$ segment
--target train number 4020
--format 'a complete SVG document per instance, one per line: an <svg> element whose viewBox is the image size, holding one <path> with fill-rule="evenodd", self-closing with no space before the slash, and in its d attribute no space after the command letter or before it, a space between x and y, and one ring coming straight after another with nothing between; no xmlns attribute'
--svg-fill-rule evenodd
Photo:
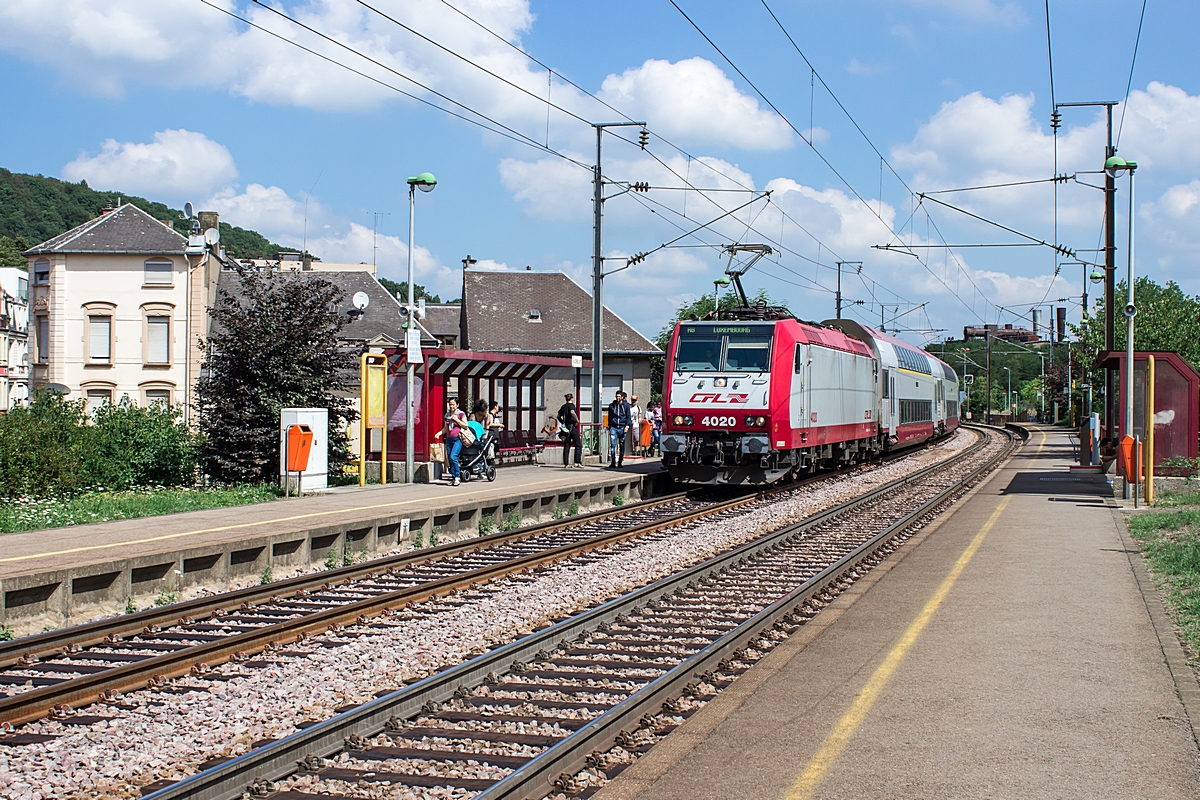
<svg viewBox="0 0 1200 800"><path fill-rule="evenodd" d="M718 427L731 427L735 425L735 418L732 416L705 416L700 421L701 426Z"/></svg>

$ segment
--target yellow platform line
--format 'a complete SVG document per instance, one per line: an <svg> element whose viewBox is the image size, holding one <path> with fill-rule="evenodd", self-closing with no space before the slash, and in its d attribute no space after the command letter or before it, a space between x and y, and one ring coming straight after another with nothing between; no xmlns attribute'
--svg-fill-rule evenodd
<svg viewBox="0 0 1200 800"><path fill-rule="evenodd" d="M786 800L809 800L840 756L882 693L886 685L950 591L1011 499L1005 496L954 565L937 589L877 669L787 793Z"/></svg>
<svg viewBox="0 0 1200 800"><path fill-rule="evenodd" d="M401 506L428 501L433 498L418 498L414 499L302 514L257 521L187 531L131 540L103 544L91 545L19 556L0 558L0 563L6 563L120 547L143 544L202 534L250 528L258 526L308 519L336 514L342 514ZM540 481L504 487L501 493L505 495L511 494L513 490L541 485ZM461 499L473 499L469 494ZM146 517L146 521L154 517Z"/></svg>

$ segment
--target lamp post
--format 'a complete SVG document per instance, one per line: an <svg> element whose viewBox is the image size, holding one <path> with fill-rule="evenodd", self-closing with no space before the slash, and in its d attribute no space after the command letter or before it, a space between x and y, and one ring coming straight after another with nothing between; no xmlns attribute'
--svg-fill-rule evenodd
<svg viewBox="0 0 1200 800"><path fill-rule="evenodd" d="M414 483L415 411L415 365L411 356L414 349L411 345L412 333L416 331L416 311L414 293L414 269L415 263L414 250L415 193L418 188L423 192L431 192L437 184L436 178L430 173L424 172L408 179L410 206L410 220L408 246L408 263L406 353L407 368L406 373L405 457L406 479L408 483ZM386 423L383 429L383 437L387 435ZM419 349L419 332L416 344Z"/></svg>
<svg viewBox="0 0 1200 800"><path fill-rule="evenodd" d="M715 308L714 319L719 321L719 289L723 286L729 286L731 282L730 278L726 276L721 276L713 281L714 287Z"/></svg>
<svg viewBox="0 0 1200 800"><path fill-rule="evenodd" d="M1105 174L1114 179L1119 171L1126 170L1129 176L1129 195L1127 261L1127 301L1124 311L1127 322L1124 428L1125 435L1133 436L1134 420L1134 319L1136 313L1134 283L1134 233L1135 227L1134 216L1134 173L1137 167L1136 162L1113 155L1105 161ZM1123 493L1124 500L1129 498L1130 488L1127 481Z"/></svg>

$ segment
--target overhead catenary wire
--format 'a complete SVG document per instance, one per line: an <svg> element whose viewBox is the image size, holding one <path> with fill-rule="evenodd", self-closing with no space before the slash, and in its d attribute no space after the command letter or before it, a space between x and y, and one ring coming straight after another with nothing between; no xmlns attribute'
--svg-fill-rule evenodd
<svg viewBox="0 0 1200 800"><path fill-rule="evenodd" d="M549 73L557 75L567 84L586 95L627 121L634 121L631 117L607 101L584 88L563 75L562 71L556 71L549 65L538 59L530 53L501 35L451 3L446 0L439 0L442 4L469 22L510 48L519 53ZM687 158L688 162L687 169L688 175L680 175L678 171L664 161L651 151L647 150L648 155L670 173L683 182L685 187L681 187L685 192L689 190L695 191L718 208L724 208L707 195L708 190L697 188L690 180L690 170L693 161L698 161L703 166L715 174L728 180L746 191L756 191L751 187L747 187L736 178L718 169L706 160L698 158L683 148L664 137L659 133L655 132L655 137ZM777 203L773 203L776 209L784 219L791 222L814 241L820 248L829 249L837 258L841 258L818 238L789 214ZM617 131L605 130L604 133L633 145L638 144L620 135ZM751 229L767 240L775 243L759 231ZM822 81L823 85L828 91L828 86ZM456 53L456 57L463 58ZM530 95L537 99L536 95Z"/></svg>
<svg viewBox="0 0 1200 800"><path fill-rule="evenodd" d="M239 21L254 29L387 89L485 130L546 153L554 155L591 171L591 167L558 151L548 148L536 140L423 84L368 56L268 6L262 7L325 40L342 48L416 86L491 124L486 125L477 120L460 114L386 82L258 24L249 19L207 0L197 0L202 4Z"/></svg>
<svg viewBox="0 0 1200 800"><path fill-rule="evenodd" d="M1132 83L1140 41L1140 37L1142 30L1148 0L1143 0L1131 62L1125 98L1122 104L1122 109L1116 139L1114 143L1114 150L1119 144L1129 98L1131 93Z"/></svg>

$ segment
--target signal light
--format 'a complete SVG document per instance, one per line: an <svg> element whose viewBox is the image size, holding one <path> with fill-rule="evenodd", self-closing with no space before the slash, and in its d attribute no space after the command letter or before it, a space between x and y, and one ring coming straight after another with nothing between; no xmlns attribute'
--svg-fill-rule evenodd
<svg viewBox="0 0 1200 800"><path fill-rule="evenodd" d="M649 132L646 128L642 128L639 133L639 144L642 150L645 150L648 144L650 136Z"/></svg>

